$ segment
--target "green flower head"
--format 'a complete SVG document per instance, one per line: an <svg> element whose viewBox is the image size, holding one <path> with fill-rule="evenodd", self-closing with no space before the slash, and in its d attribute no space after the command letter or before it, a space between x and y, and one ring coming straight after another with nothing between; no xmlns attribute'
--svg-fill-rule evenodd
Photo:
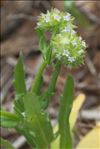
<svg viewBox="0 0 100 149"><path fill-rule="evenodd" d="M52 51L52 56L59 60L64 64L68 65L72 67L76 67L78 65L82 64L84 61L84 57L85 53L84 49L86 48L86 44L85 43L82 39L81 37L78 37L74 30L69 31L69 27L67 33L66 31L58 34L51 39Z"/></svg>
<svg viewBox="0 0 100 149"><path fill-rule="evenodd" d="M48 31L48 30L52 32L58 31L56 32L58 32L62 29L67 25L72 25L70 26L74 27L72 24L72 23L74 19L70 14L65 12L64 14L64 12L60 12L58 9L54 8L55 9L51 9L51 12L49 11L48 10L46 14L40 13L42 14L38 17L37 30L41 30Z"/></svg>
<svg viewBox="0 0 100 149"><path fill-rule="evenodd" d="M49 51L51 47L51 54L52 52L51 57L52 59L56 59L60 61L61 61L62 64L65 64L71 67L76 67L84 63L85 50L86 46L85 41L83 41L81 37L77 35L77 34L74 29L75 27L73 23L74 18L69 13L65 12L60 12L60 11L56 9L52 9L51 12L49 11L45 14L42 13L38 19L37 27L37 31L41 31L45 33L46 31L50 31L51 33L51 38L49 43L50 48L48 49Z"/></svg>

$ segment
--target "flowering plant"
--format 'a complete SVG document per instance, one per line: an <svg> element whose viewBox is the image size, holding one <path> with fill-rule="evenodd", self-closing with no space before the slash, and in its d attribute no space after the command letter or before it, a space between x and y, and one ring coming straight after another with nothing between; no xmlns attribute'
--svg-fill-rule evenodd
<svg viewBox="0 0 100 149"><path fill-rule="evenodd" d="M73 22L74 18L68 13L64 12L60 12L60 11L56 9L52 9L51 12L47 11L47 14L41 14L41 16L39 16L37 26L37 31L39 32L43 32L43 34L38 34L40 35L40 39L42 38L46 31L50 31L51 33L51 39L49 43L49 47L48 50L51 50L51 54L53 59L57 59L61 61L61 63L68 65L72 67L75 67L83 63L84 58L84 54L85 54L84 50L86 47L86 45L84 41L82 41L82 38L78 36L74 29L75 27L73 24ZM44 54L45 48L42 47L42 50ZM44 37L44 39L42 41L46 39ZM47 52L48 54L48 51Z"/></svg>
<svg viewBox="0 0 100 149"><path fill-rule="evenodd" d="M73 23L74 18L70 14L65 12L61 12L56 9L52 9L51 12L47 11L47 14L43 14L43 13L39 16L37 25L36 30L39 36L39 46L41 51L43 55L43 61L37 74L35 78L32 86L30 91L27 91L25 83L25 77L23 63L22 55L20 55L18 62L16 65L14 73L14 83L16 95L15 96L14 109L13 113L7 112L1 109L1 126L8 128L15 128L17 132L18 132L25 136L26 140L30 144L32 148L41 149L47 149L54 140L60 135L60 142L59 149L72 149L72 139L70 129L69 118L72 107L74 95L74 82L72 76L68 74L67 78L62 95L60 98L60 105L58 119L59 130L55 133L52 126L47 110L50 100L55 93L56 82L60 72L61 66L63 64L71 67L75 67L83 63L86 45L82 38L78 36L74 29L75 27ZM42 93L41 89L43 82L43 72L47 65L51 65L54 69L47 90ZM52 34L48 42L44 34L48 31ZM2 140L3 146L5 141Z"/></svg>

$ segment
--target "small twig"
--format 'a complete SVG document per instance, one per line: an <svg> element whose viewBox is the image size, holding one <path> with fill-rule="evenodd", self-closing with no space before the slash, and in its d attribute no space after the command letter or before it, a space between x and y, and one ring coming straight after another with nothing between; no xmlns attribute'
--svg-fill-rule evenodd
<svg viewBox="0 0 100 149"><path fill-rule="evenodd" d="M12 84L11 81L12 83L12 78L10 79L9 80L3 88L0 93L1 99L1 103L2 103L6 96L8 91Z"/></svg>
<svg viewBox="0 0 100 149"><path fill-rule="evenodd" d="M22 136L18 138L12 145L17 149L18 149L25 144L26 140L23 136Z"/></svg>
<svg viewBox="0 0 100 149"><path fill-rule="evenodd" d="M87 54L86 61L87 65L91 74L95 76L97 76L97 72L95 68L93 63L92 62L92 61Z"/></svg>
<svg viewBox="0 0 100 149"><path fill-rule="evenodd" d="M84 119L95 120L100 121L100 109L96 110L82 110L80 113L80 117Z"/></svg>

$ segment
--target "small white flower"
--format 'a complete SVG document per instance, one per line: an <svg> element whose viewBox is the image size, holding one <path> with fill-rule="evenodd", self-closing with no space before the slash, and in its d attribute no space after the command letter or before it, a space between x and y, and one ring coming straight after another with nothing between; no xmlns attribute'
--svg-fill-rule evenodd
<svg viewBox="0 0 100 149"><path fill-rule="evenodd" d="M56 57L59 61L61 59L61 55L60 54L56 54Z"/></svg>
<svg viewBox="0 0 100 149"><path fill-rule="evenodd" d="M55 17L54 15L54 19L58 21L60 21L60 19L61 17L56 15Z"/></svg>
<svg viewBox="0 0 100 149"><path fill-rule="evenodd" d="M72 57L68 57L68 61L70 62L74 62L76 60Z"/></svg>
<svg viewBox="0 0 100 149"><path fill-rule="evenodd" d="M63 19L67 21L69 21L71 17L71 15L69 13L65 16L63 16Z"/></svg>
<svg viewBox="0 0 100 149"><path fill-rule="evenodd" d="M83 50L79 50L78 53L80 55L84 53L84 51Z"/></svg>
<svg viewBox="0 0 100 149"><path fill-rule="evenodd" d="M72 45L77 45L77 42L76 41L72 41Z"/></svg>
<svg viewBox="0 0 100 149"><path fill-rule="evenodd" d="M66 32L70 33L71 29L69 27L65 27L62 31L62 32Z"/></svg>
<svg viewBox="0 0 100 149"><path fill-rule="evenodd" d="M50 17L46 17L43 19L47 22L51 21L50 20Z"/></svg>
<svg viewBox="0 0 100 149"><path fill-rule="evenodd" d="M64 50L62 55L68 57L69 55L70 54L68 50Z"/></svg>
<svg viewBox="0 0 100 149"><path fill-rule="evenodd" d="M82 46L85 47L86 47L86 45L85 41L82 41Z"/></svg>

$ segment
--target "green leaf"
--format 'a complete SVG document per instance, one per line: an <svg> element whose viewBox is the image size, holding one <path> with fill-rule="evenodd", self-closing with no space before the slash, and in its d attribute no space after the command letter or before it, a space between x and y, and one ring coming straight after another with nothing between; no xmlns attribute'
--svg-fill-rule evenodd
<svg viewBox="0 0 100 149"><path fill-rule="evenodd" d="M1 126L5 128L12 128L16 127L19 123L20 121L19 117L14 114L8 112L2 111L0 111L0 112Z"/></svg>
<svg viewBox="0 0 100 149"><path fill-rule="evenodd" d="M23 96L26 92L25 77L24 69L22 56L21 53L17 63L15 67L14 74L14 82L15 90L16 94L15 105L14 109L18 109L23 112L24 111L23 100Z"/></svg>
<svg viewBox="0 0 100 149"><path fill-rule="evenodd" d="M72 149L72 142L69 123L69 118L72 107L74 95L74 83L73 79L71 75L68 75L68 77L65 83L65 84L62 97L61 98L60 104L59 117L59 124L60 140L60 148L62 149L62 148L64 149L69 148L67 149Z"/></svg>
<svg viewBox="0 0 100 149"><path fill-rule="evenodd" d="M45 112L41 110L40 100L41 100L39 96L29 93L31 94L27 94L24 99L24 103L26 115L26 120L25 124L27 128L31 131L31 133L33 132L34 137L35 135L35 141L38 148L41 149L43 148L44 149L49 145L53 138L53 132L51 124L49 120L49 118L45 113Z"/></svg>
<svg viewBox="0 0 100 149"><path fill-rule="evenodd" d="M78 116L79 111L85 99L85 95L81 93L78 97L77 96L75 100L74 100L72 108L69 119L70 126L70 130L73 132L74 131L72 131ZM59 147L59 137L51 143L51 149L58 149ZM58 124L57 124L54 129L54 132L58 130ZM67 139L66 140L67 142Z"/></svg>
<svg viewBox="0 0 100 149"><path fill-rule="evenodd" d="M5 140L2 138L0 138L1 146L2 147L4 147L6 149L15 149L11 144L9 141Z"/></svg>
<svg viewBox="0 0 100 149"><path fill-rule="evenodd" d="M22 94L26 93L25 79L25 76L23 62L22 56L21 53L17 63L15 67L14 76L14 83L16 94L19 94L17 95Z"/></svg>

